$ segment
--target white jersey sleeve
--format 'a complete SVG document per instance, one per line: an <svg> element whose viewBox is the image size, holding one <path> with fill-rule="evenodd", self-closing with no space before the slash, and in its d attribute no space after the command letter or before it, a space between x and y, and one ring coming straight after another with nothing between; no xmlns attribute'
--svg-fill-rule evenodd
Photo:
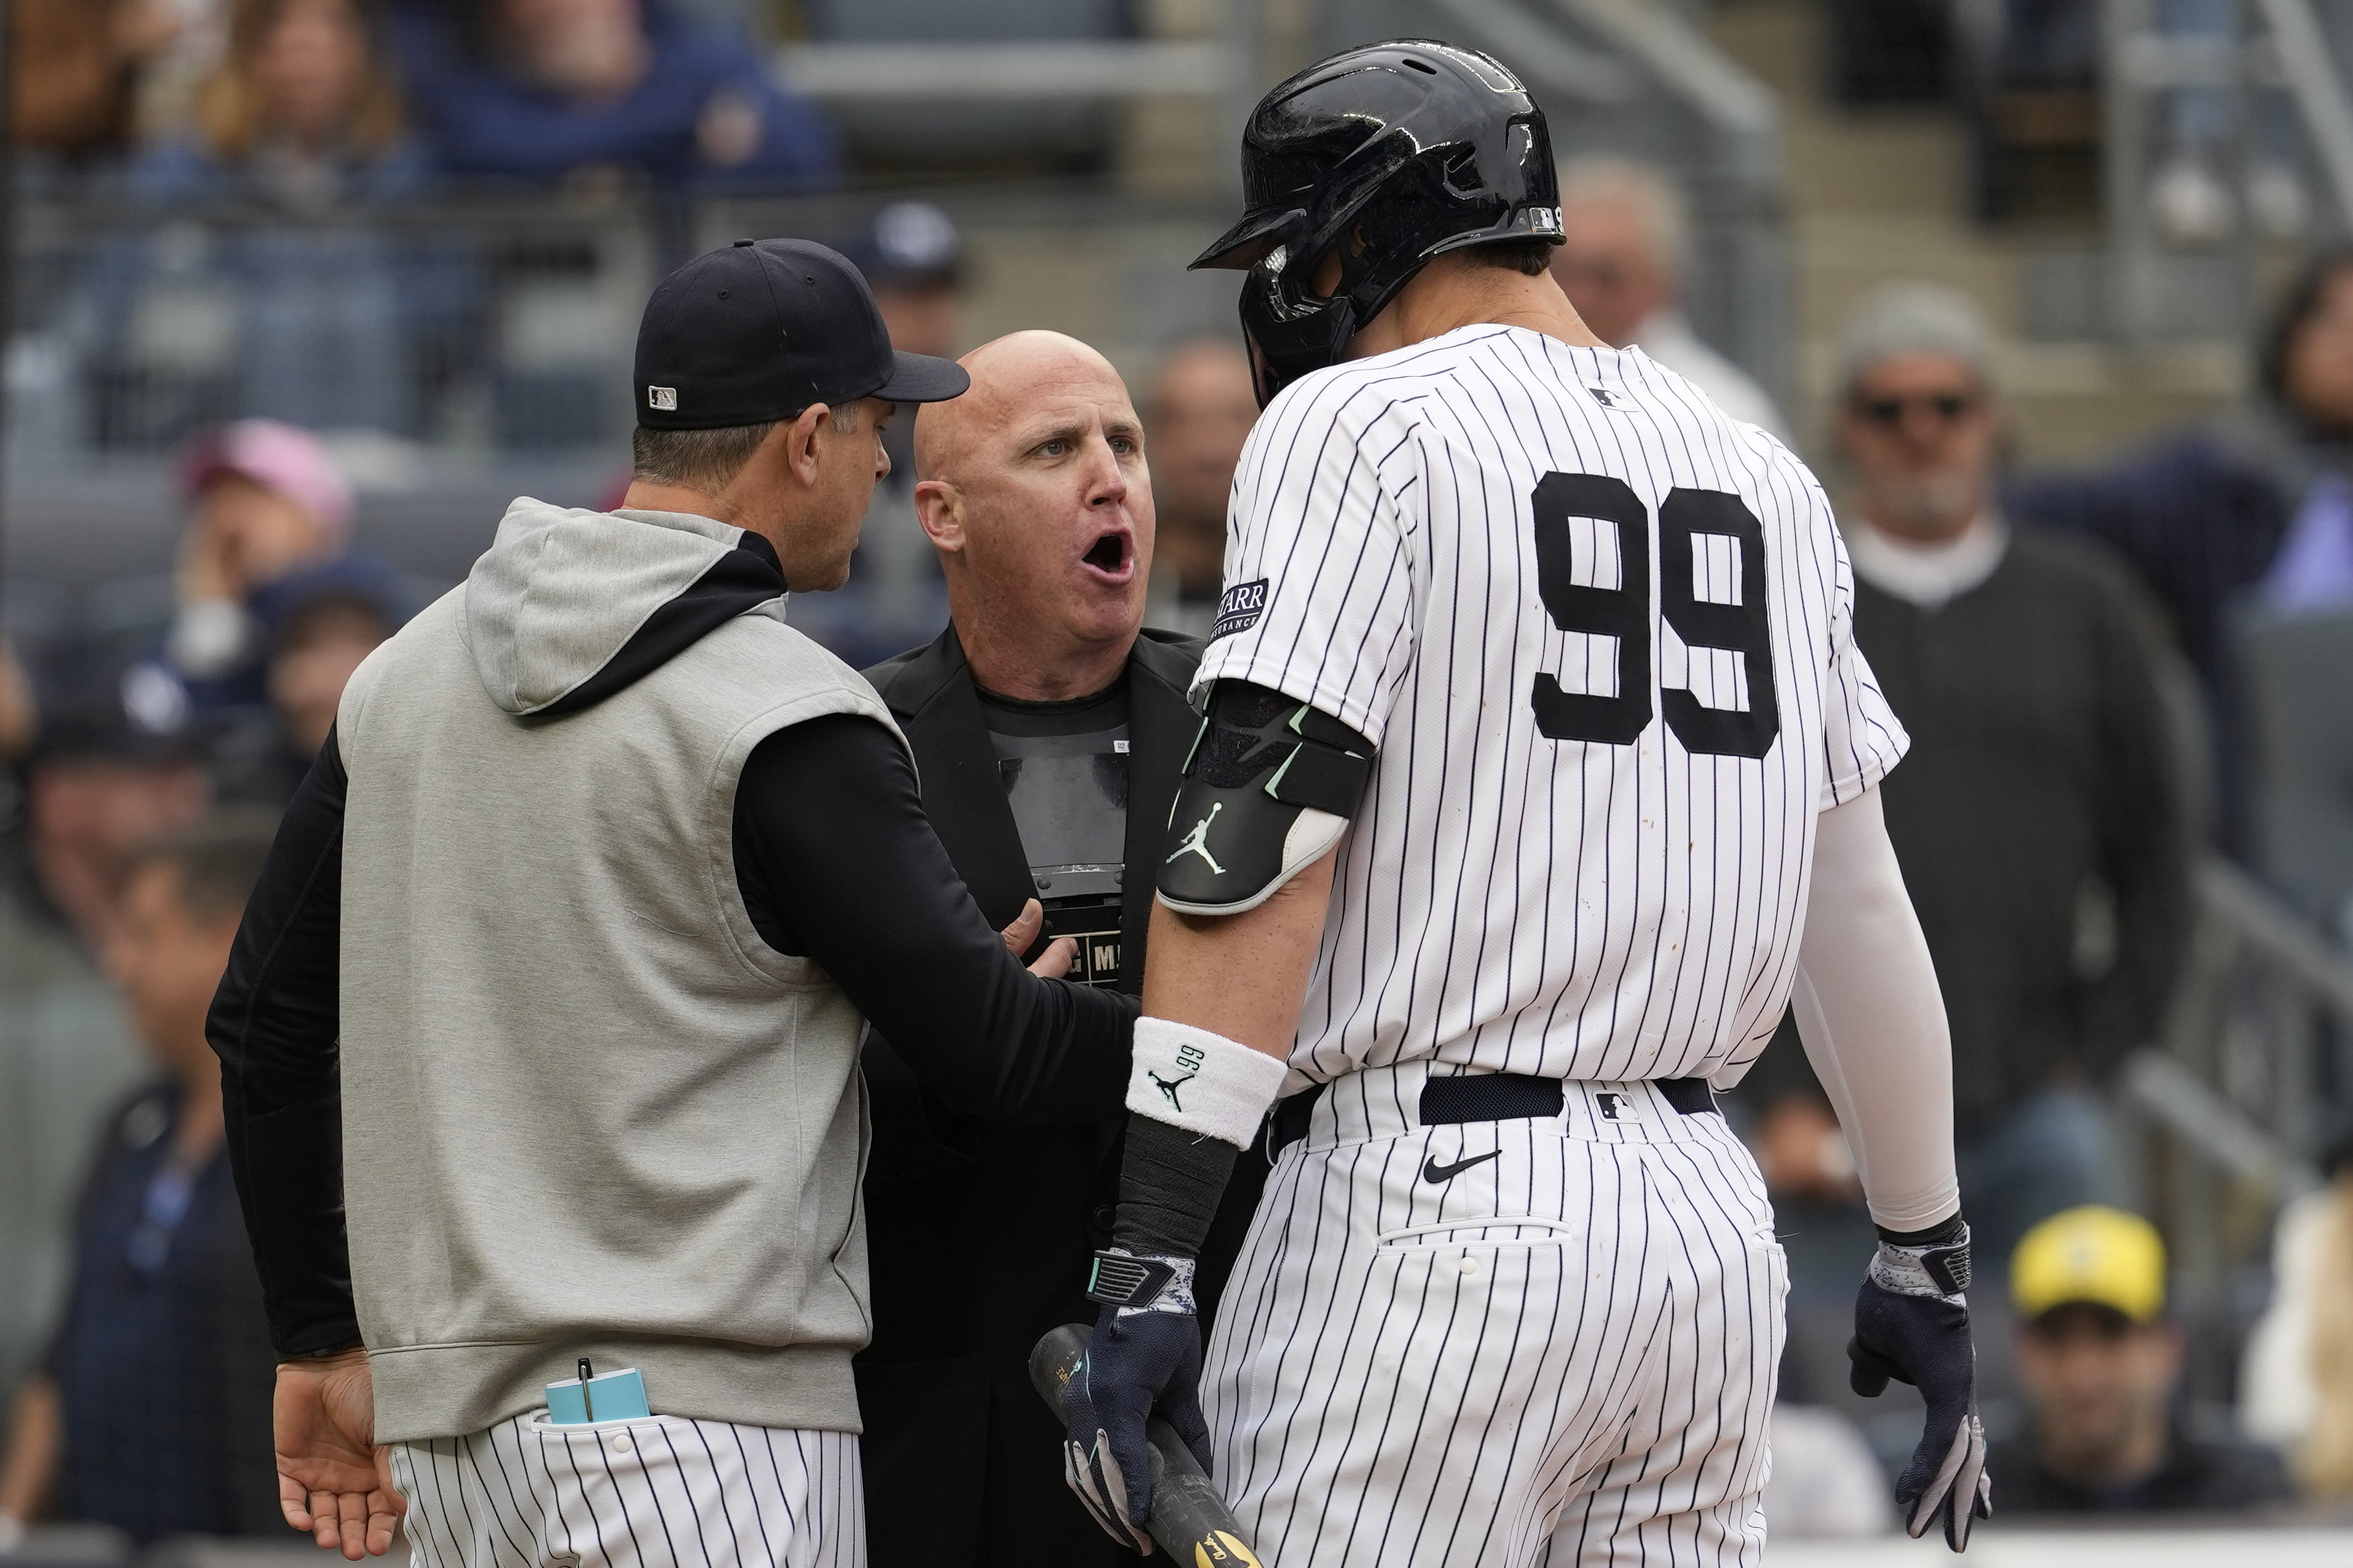
<svg viewBox="0 0 2353 1568"><path fill-rule="evenodd" d="M1229 521L1223 594L1194 689L1219 679L1243 679L1282 692L1338 719L1377 745L1414 651L1416 593L1408 539L1416 522L1397 490L1413 495L1415 451L1401 422L1394 433L1377 428L1390 416L1355 406L1366 401L1310 381L1278 398L1254 427L1238 465Z"/></svg>
<svg viewBox="0 0 2353 1568"><path fill-rule="evenodd" d="M1818 486L1810 487L1817 507L1816 526L1825 531L1836 558L1831 627L1831 661L1827 681L1824 721L1825 770L1819 810L1827 811L1857 799L1886 777L1908 749L1908 736L1884 697L1853 634L1855 587L1851 561L1826 500Z"/></svg>

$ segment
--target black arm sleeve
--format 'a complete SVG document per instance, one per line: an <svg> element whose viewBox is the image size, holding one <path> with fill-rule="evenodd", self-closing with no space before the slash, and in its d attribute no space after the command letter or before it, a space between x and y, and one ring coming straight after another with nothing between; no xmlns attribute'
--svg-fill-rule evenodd
<svg viewBox="0 0 2353 1568"><path fill-rule="evenodd" d="M222 1062L227 1143L264 1298L272 1345L282 1356L340 1348L361 1339L352 1290L342 1186L338 974L341 862L346 778L332 732L287 809L259 884L248 903L206 1022L207 1040Z"/></svg>
<svg viewBox="0 0 2353 1568"><path fill-rule="evenodd" d="M1134 1001L1113 992L1033 977L1006 948L963 884L923 813L915 773L902 748L882 726L860 715L831 715L793 725L765 739L746 759L736 797L734 856L738 880L756 930L777 951L815 958L931 1089L957 1109L998 1125L1103 1121L1120 1114L1128 1079Z"/></svg>

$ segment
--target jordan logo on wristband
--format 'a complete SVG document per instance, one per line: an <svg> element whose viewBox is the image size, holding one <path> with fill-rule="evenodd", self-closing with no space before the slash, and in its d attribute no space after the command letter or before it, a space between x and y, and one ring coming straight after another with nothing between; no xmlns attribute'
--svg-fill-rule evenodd
<svg viewBox="0 0 2353 1568"><path fill-rule="evenodd" d="M1159 1075L1147 1069L1146 1075L1167 1099L1172 1108L1182 1110L1177 1092L1183 1085L1193 1080L1199 1074L1192 1073L1174 1080L1164 1079Z"/></svg>

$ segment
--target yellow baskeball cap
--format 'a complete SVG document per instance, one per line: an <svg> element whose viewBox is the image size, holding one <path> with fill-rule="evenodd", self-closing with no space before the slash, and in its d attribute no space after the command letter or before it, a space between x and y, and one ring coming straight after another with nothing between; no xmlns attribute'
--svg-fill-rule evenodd
<svg viewBox="0 0 2353 1568"><path fill-rule="evenodd" d="M2031 1320L2068 1303L2090 1303L2111 1308L2137 1323L2155 1322L2164 1308L2166 1262L2163 1244L2155 1227L2138 1215L2102 1205L2084 1205L2056 1214L2029 1229L2011 1257L2010 1282L2014 1306L2021 1318Z"/></svg>

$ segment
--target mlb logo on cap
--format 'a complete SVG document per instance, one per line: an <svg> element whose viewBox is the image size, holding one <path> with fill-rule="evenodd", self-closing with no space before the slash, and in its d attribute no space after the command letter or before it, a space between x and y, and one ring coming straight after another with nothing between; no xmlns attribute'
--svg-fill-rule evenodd
<svg viewBox="0 0 2353 1568"><path fill-rule="evenodd" d="M645 395L637 421L641 427L671 430L737 427L797 417L814 404L837 407L870 396L898 403L921 403L955 397L970 384L965 372L951 361L894 351L870 288L850 262L824 246L797 239L746 239L696 258L665 278L648 301L638 341L634 380Z"/></svg>

